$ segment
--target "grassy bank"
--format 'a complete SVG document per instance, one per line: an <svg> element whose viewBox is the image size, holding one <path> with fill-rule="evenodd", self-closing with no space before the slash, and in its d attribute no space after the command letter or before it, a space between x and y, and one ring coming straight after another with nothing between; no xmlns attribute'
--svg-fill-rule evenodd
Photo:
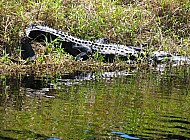
<svg viewBox="0 0 190 140"><path fill-rule="evenodd" d="M190 55L190 0L154 0L150 1L146 0L137 1L127 0L93 0L95 1L87 0L57 0L56 2L53 0L40 1L28 0L10 0L6 1L2 0L0 3L0 51L0 59L1 71L7 67L14 65L14 72L25 70L28 72L35 67L36 68L40 67L41 64L47 65L54 65L60 69L50 69L50 71L77 71L77 66L80 65L79 70L90 70L93 65L94 70L98 70L105 65L109 68L109 64L106 64L99 62L98 65L94 61L86 62L75 62L72 57L65 54L62 55L62 51L53 49L48 52L52 53L48 55L44 55L44 50L47 51L49 44L45 46L35 43L33 46L39 56L35 63L29 64L12 64L7 57L11 57L15 59L20 59L19 41L24 35L24 30L28 25L33 24L46 25L66 32L74 36L85 39L92 40L102 37L109 39L112 42L121 44L138 46L142 44L149 48L151 50L159 50L170 51L179 54L186 55ZM60 65L69 60L71 60L72 65ZM113 69L112 64L110 64L110 69ZM91 63L90 67L85 64ZM80 67L85 66L84 69Z"/></svg>

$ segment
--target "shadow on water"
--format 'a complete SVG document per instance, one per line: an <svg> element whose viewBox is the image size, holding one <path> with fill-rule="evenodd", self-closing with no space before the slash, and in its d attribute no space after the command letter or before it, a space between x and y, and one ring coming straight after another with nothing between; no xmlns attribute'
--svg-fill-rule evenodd
<svg viewBox="0 0 190 140"><path fill-rule="evenodd" d="M47 136L38 134L31 131L25 130L19 131L21 130L4 130L4 133L10 134L11 133L17 135L22 135L26 138L41 139L45 139L43 140L50 138L48 137ZM4 137L0 137L0 139L10 139L10 140L13 138Z"/></svg>
<svg viewBox="0 0 190 140"><path fill-rule="evenodd" d="M131 69L123 71L94 73L83 73L67 74L55 77L38 77L31 75L17 77L5 76L1 76L0 81L0 121L2 126L0 129L0 139L45 139L51 140L68 139L156 139L190 139L190 96L189 91L190 87L190 78L189 67L172 67L160 71L152 69Z"/></svg>

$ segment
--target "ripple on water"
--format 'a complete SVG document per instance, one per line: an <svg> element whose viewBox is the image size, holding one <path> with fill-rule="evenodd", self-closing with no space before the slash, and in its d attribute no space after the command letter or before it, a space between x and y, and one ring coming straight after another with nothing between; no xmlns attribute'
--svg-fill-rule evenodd
<svg viewBox="0 0 190 140"><path fill-rule="evenodd" d="M189 132L190 134L190 98L189 89L190 83L189 68L184 67L180 68L170 68L160 72L150 69L135 69L127 71L98 73L88 73L72 75L68 74L64 76L51 78L45 77L36 77L33 75L29 76L13 77L7 76L0 78L0 117L1 123L0 134L1 138L14 139L38 139L42 138L51 139L96 139L100 138L109 139L166 139L190 139Z"/></svg>

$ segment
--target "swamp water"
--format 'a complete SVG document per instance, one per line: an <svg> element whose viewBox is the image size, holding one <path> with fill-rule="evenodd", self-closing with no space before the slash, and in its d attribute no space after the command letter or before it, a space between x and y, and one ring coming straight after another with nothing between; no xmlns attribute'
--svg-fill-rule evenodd
<svg viewBox="0 0 190 140"><path fill-rule="evenodd" d="M32 75L15 77L7 76L1 76L0 81L0 139L6 139L10 140L17 139L61 140L72 139L122 139L190 139L190 67L173 67L162 70L146 69L132 69L120 72L87 74L81 74L65 75L54 78L42 77L44 78L38 78Z"/></svg>

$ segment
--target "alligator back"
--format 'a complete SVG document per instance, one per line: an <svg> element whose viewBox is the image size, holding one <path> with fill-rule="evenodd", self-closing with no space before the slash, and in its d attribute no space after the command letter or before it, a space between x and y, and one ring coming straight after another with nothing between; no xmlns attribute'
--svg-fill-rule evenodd
<svg viewBox="0 0 190 140"><path fill-rule="evenodd" d="M33 25L29 26L25 31L28 38L29 37L33 39L42 40L47 39L51 39L53 40L59 37L61 39L64 41L68 42L72 42L79 45L84 45L89 46L93 44L93 42L85 40L80 39L67 34L66 32L65 34L65 32L54 29L47 26Z"/></svg>

